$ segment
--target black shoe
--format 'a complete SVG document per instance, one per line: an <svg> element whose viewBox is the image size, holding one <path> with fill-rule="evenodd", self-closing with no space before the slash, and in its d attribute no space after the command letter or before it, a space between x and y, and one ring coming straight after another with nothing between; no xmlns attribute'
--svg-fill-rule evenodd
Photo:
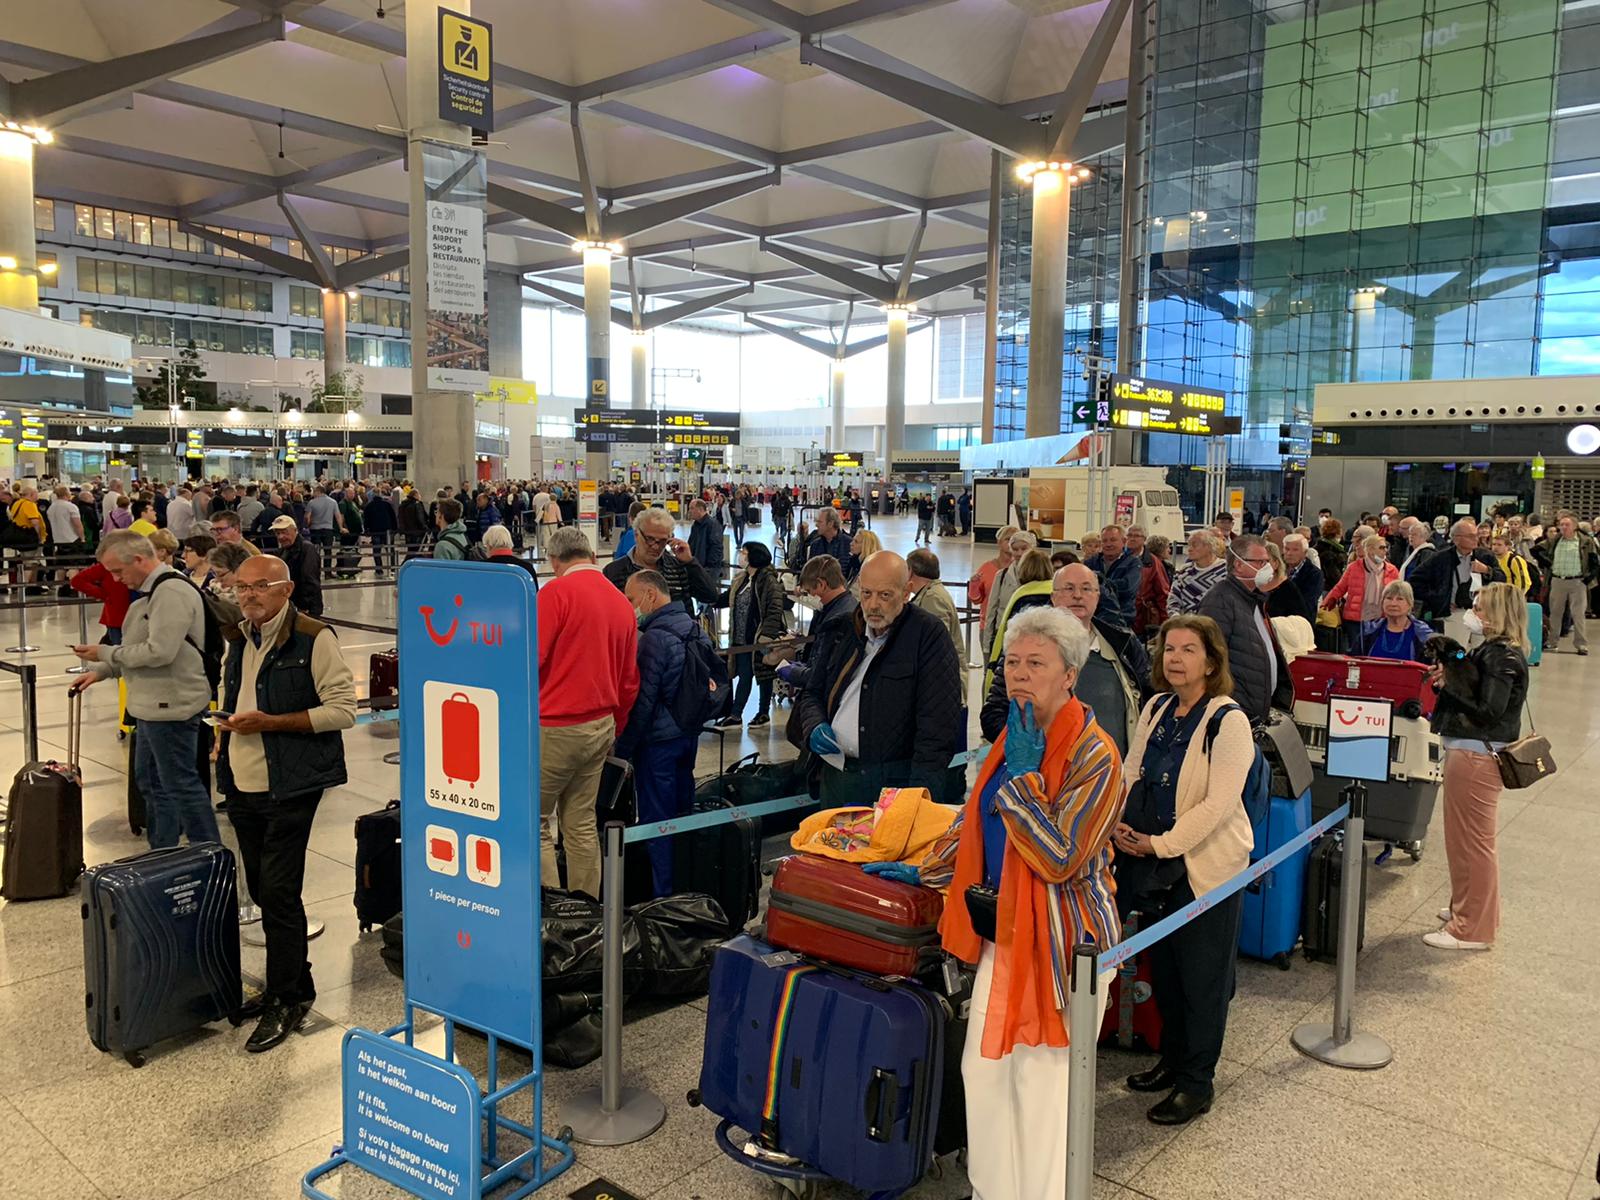
<svg viewBox="0 0 1600 1200"><path fill-rule="evenodd" d="M228 812L228 802L226 798L223 798L216 803L214 807L214 811L219 812Z"/></svg>
<svg viewBox="0 0 1600 1200"><path fill-rule="evenodd" d="M768 725L771 719L768 713L760 713L748 722L748 728L756 728Z"/></svg>
<svg viewBox="0 0 1600 1200"><path fill-rule="evenodd" d="M265 993L259 993L251 997L247 998L235 1014L241 1022L247 1020L259 1019L264 1013L267 1007Z"/></svg>
<svg viewBox="0 0 1600 1200"><path fill-rule="evenodd" d="M248 1052L257 1053L272 1049L280 1044L292 1033L298 1030L312 1007L308 1001L286 1004L279 1001L268 1001L257 1027L250 1036L245 1047Z"/></svg>
<svg viewBox="0 0 1600 1200"><path fill-rule="evenodd" d="M1576 653L1580 656L1588 656L1589 652L1588 648L1579 648Z"/></svg>
<svg viewBox="0 0 1600 1200"><path fill-rule="evenodd" d="M1210 1110L1214 1098L1175 1089L1169 1096L1149 1110L1147 1116L1152 1123L1165 1126L1176 1126L1185 1124Z"/></svg>
<svg viewBox="0 0 1600 1200"><path fill-rule="evenodd" d="M714 722L715 727L720 728L725 728L738 727L742 725L742 718L737 715L729 715Z"/></svg>
<svg viewBox="0 0 1600 1200"><path fill-rule="evenodd" d="M1175 1083L1175 1074L1166 1064L1158 1062L1155 1066L1145 1071L1133 1074L1127 1077L1126 1084L1130 1090L1142 1093L1157 1093L1171 1090Z"/></svg>

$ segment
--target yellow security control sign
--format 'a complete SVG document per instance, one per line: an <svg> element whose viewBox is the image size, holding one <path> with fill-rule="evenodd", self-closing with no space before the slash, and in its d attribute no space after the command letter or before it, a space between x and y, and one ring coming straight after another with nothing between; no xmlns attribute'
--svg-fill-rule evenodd
<svg viewBox="0 0 1600 1200"><path fill-rule="evenodd" d="M490 24L441 8L439 15L439 98L441 119L483 131L493 130L493 87Z"/></svg>

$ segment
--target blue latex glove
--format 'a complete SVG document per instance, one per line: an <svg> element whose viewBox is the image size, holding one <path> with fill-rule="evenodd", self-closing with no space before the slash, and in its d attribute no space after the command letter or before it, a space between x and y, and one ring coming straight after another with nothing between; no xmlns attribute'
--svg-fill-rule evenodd
<svg viewBox="0 0 1600 1200"><path fill-rule="evenodd" d="M819 755L839 754L841 750L835 734L830 724L825 722L814 728L808 740L808 744L811 751Z"/></svg>
<svg viewBox="0 0 1600 1200"><path fill-rule="evenodd" d="M1005 747L1006 766L1013 777L1039 771L1045 748L1045 734L1036 721L1031 702L1020 703L1014 700L1010 704Z"/></svg>
<svg viewBox="0 0 1600 1200"><path fill-rule="evenodd" d="M921 884L919 868L910 864L895 862L875 862L864 864L863 869L867 874L914 886Z"/></svg>
<svg viewBox="0 0 1600 1200"><path fill-rule="evenodd" d="M787 684L792 683L792 677L797 664L791 662L787 662L777 666L775 674Z"/></svg>

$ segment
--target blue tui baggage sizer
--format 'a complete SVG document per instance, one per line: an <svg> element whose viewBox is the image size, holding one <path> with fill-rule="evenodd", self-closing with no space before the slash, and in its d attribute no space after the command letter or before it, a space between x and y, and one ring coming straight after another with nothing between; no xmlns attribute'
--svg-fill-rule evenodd
<svg viewBox="0 0 1600 1200"><path fill-rule="evenodd" d="M121 1054L136 1068L144 1063L142 1051L158 1042L225 1018L237 1026L242 997L235 857L230 850L213 842L158 850L90 868L84 875L82 907L87 1024L91 1042L102 1051Z"/></svg>
<svg viewBox="0 0 1600 1200"><path fill-rule="evenodd" d="M1307 867L1311 847L1307 846L1245 888L1240 931L1240 951L1251 958L1272 961L1286 971L1301 931ZM1296 800L1275 795L1270 798L1264 843L1260 836L1250 858L1255 862L1302 833L1313 824L1311 794L1309 787Z"/></svg>
<svg viewBox="0 0 1600 1200"><path fill-rule="evenodd" d="M717 1138L723 1149L751 1168L782 1178L831 1178L880 1197L893 1197L918 1183L932 1163L943 1081L947 1008L941 996L913 982L886 980L812 962L742 935L718 948L712 968L703 1064L699 1089L690 1098L725 1120ZM728 1135L729 1125L748 1132L759 1153L749 1154Z"/></svg>

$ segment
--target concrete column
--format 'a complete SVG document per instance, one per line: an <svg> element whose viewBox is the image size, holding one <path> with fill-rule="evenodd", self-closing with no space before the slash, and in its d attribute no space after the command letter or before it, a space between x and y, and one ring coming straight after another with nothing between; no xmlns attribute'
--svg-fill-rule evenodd
<svg viewBox="0 0 1600 1200"><path fill-rule="evenodd" d="M324 341L323 361L325 387L334 387L336 378L345 370L347 361L346 340L348 297L346 293L333 288L323 288L321 294Z"/></svg>
<svg viewBox="0 0 1600 1200"><path fill-rule="evenodd" d="M471 136L468 127L438 119L438 44L440 0L413 0L405 6L409 205L409 238L413 253L410 269L412 301L412 334L413 445L406 471L426 496L447 485L453 492L463 480L475 479L474 397L468 393L431 391L427 387L428 301L426 213L428 200L423 158L424 140L470 148ZM471 0L449 0L449 9L470 16Z"/></svg>
<svg viewBox="0 0 1600 1200"><path fill-rule="evenodd" d="M1064 340L1064 311L1067 269L1067 241L1070 206L1070 184L1067 170L1044 168L1033 174L1031 292L1026 433L1029 438L1060 434Z"/></svg>
<svg viewBox="0 0 1600 1200"><path fill-rule="evenodd" d="M997 149L991 152L985 298L985 328L981 438L983 445L995 441L995 407L997 388L999 278L1001 248L1001 187L1002 155Z"/></svg>
<svg viewBox="0 0 1600 1200"><path fill-rule="evenodd" d="M845 403L847 363L841 358L833 361L831 365L830 400L830 434L828 442L828 450L833 453L842 453L845 449Z"/></svg>
<svg viewBox="0 0 1600 1200"><path fill-rule="evenodd" d="M905 417L906 345L909 307L897 306L888 309L887 378L884 438L884 474L888 475L890 459L904 445Z"/></svg>
<svg viewBox="0 0 1600 1200"><path fill-rule="evenodd" d="M632 385L631 407L635 410L647 410L650 406L649 371L649 334L645 331L635 331L632 336L631 357L631 375Z"/></svg>
<svg viewBox="0 0 1600 1200"><path fill-rule="evenodd" d="M490 271L488 279L488 308L490 329L489 352L489 369L492 376L523 380L522 325L522 286L520 276L508 271Z"/></svg>
<svg viewBox="0 0 1600 1200"><path fill-rule="evenodd" d="M0 261L0 306L32 311L38 308L37 266L33 218L34 187L33 182L34 139L30 134L14 131L0 131Z"/></svg>

